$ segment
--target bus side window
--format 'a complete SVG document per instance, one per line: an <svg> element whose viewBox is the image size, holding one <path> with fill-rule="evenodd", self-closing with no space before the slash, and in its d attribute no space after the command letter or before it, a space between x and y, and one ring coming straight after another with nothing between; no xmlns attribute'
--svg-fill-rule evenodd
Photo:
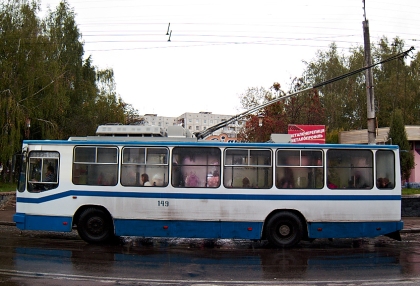
<svg viewBox="0 0 420 286"><path fill-rule="evenodd" d="M279 189L290 189L294 188L305 189L321 189L324 185L323 156L323 152L320 150L310 150L288 149L277 150L276 159L276 187Z"/></svg>
<svg viewBox="0 0 420 286"><path fill-rule="evenodd" d="M273 184L272 173L272 154L271 150L257 149L247 149L229 148L225 150L224 171L223 179L225 188L258 188L267 189L271 188Z"/></svg>
<svg viewBox="0 0 420 286"><path fill-rule="evenodd" d="M122 151L121 180L121 185L126 186L133 186L137 187L150 186L162 187L167 186L168 182L169 165L168 161L169 149L165 147L124 147ZM144 184L142 181L142 174L144 178L148 177L148 183Z"/></svg>
<svg viewBox="0 0 420 286"><path fill-rule="evenodd" d="M108 185L113 186L117 184L118 170L118 149L113 146L103 146L99 147L93 146L77 146L74 148L72 182L76 185Z"/></svg>
<svg viewBox="0 0 420 286"><path fill-rule="evenodd" d="M221 152L219 148L211 147L176 147L173 149L172 164L172 186L176 187L203 188L216 188L220 186L220 179L219 181L220 172Z"/></svg>
<svg viewBox="0 0 420 286"><path fill-rule="evenodd" d="M353 189L371 189L373 186L373 154L371 150L336 149L336 150L327 150L327 161L328 183L338 187L338 188Z"/></svg>
<svg viewBox="0 0 420 286"><path fill-rule="evenodd" d="M29 153L29 157L28 192L41 192L54 189L58 187L59 161L59 152L35 151Z"/></svg>
<svg viewBox="0 0 420 286"><path fill-rule="evenodd" d="M393 189L395 186L395 174L394 170L395 160L394 152L389 150L377 150L375 156L376 154L376 176L377 180L376 184L378 189Z"/></svg>

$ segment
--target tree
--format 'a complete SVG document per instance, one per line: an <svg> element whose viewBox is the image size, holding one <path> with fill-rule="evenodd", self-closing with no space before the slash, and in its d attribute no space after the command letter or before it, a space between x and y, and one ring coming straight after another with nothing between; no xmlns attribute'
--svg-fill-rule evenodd
<svg viewBox="0 0 420 286"><path fill-rule="evenodd" d="M30 110L27 101L28 96L34 93L38 85L38 76L42 69L42 39L39 37L40 27L39 19L35 16L39 8L35 2L21 4L20 1L5 1L0 4L0 45L1 49L0 56L0 125L1 129L0 134L0 162L8 162L13 154L21 148L21 141L23 137L25 120L30 117Z"/></svg>
<svg viewBox="0 0 420 286"><path fill-rule="evenodd" d="M250 115L245 118L246 122L244 126L238 135L241 141L250 142L265 142L269 140L272 133L283 133L287 132L287 125L285 117L285 110L283 101L279 101L264 108L258 111L254 114ZM268 90L267 90L262 87L258 88L248 88L246 92L240 95L240 101L243 108L247 110L265 103L274 99L281 94L285 93L280 90L280 86L278 83L274 83L272 87ZM261 126L260 124L260 117L263 121ZM274 90L275 94L272 94Z"/></svg>
<svg viewBox="0 0 420 286"><path fill-rule="evenodd" d="M93 135L98 125L110 122L118 122L125 123L127 114L134 118L136 112L120 99L115 90L114 74L112 70L101 71L94 66L90 57L84 58L84 45L75 20L75 14L66 1L62 1L54 11L49 11L44 19L40 19L37 15L40 5L38 0L7 0L0 3L0 141L0 162L9 162L14 154L21 149L23 139L66 139L70 136ZM30 119L30 134L25 122Z"/></svg>
<svg viewBox="0 0 420 286"><path fill-rule="evenodd" d="M364 82L364 73L358 74L324 86L319 91L319 99L323 108L325 109L325 125L332 130L342 128L345 130L365 128L366 124L366 92ZM309 87L326 81L354 70L358 69L364 65L364 54L362 48L354 48L349 51L349 55L340 54L335 44L330 44L329 51L319 51L314 60L306 63L306 67L302 77L302 85Z"/></svg>
<svg viewBox="0 0 420 286"><path fill-rule="evenodd" d="M399 108L393 112L391 120L390 128L388 134L388 139L392 139L392 143L399 146L400 150L400 173L403 179L408 182L411 174L411 171L414 167L414 157L410 149L410 146L408 141L404 123L403 118L402 112Z"/></svg>
<svg viewBox="0 0 420 286"><path fill-rule="evenodd" d="M242 129L238 137L243 141L250 142L267 142L270 138L271 134L288 134L288 124L324 124L325 120L325 111L321 104L317 90L313 90L308 92L297 95L291 98L282 99L261 109L254 114L247 117L245 126ZM255 88L247 90L249 91L242 95L241 102L252 102L253 104L248 109L263 104L287 94L284 91L280 90L280 86L276 81L268 92L264 88L260 88L258 93L249 92L259 90ZM292 87L289 93L295 92L302 88L303 79L294 79L292 83ZM264 94L264 97L255 96ZM258 97L260 101L256 100Z"/></svg>

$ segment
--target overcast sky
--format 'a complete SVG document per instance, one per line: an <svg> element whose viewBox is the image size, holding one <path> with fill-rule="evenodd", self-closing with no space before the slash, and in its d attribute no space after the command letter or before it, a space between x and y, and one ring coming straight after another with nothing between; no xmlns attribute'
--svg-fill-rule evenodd
<svg viewBox="0 0 420 286"><path fill-rule="evenodd" d="M291 1L267 0L205 0L67 0L76 13L76 21L82 35L86 57L91 55L94 65L101 69L113 68L118 93L124 101L133 105L141 114L154 113L163 116L178 116L185 112L209 111L218 114L234 115L240 112L239 96L250 87L263 87L267 89L275 82L279 82L285 91L293 78L301 75L305 67L303 61L311 61L319 50L327 50L330 43L335 42L341 52L347 52L350 47L363 46L363 33L362 24L364 13L362 0L297 0ZM404 40L407 48L414 46L417 52L420 48L420 1L410 0L365 0L365 6L370 28L371 44L375 43L384 35L390 40L397 36ZM54 10L60 0L41 0L43 11L48 5ZM171 36L167 36L168 26Z"/></svg>

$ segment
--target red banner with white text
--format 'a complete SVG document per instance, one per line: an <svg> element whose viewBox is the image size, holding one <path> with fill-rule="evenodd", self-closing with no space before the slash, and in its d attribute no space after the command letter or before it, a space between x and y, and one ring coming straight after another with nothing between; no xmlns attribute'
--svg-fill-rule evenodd
<svg viewBox="0 0 420 286"><path fill-rule="evenodd" d="M301 125L289 124L288 127L288 134L291 135L291 142L294 143L317 143L321 144L325 143L325 125Z"/></svg>

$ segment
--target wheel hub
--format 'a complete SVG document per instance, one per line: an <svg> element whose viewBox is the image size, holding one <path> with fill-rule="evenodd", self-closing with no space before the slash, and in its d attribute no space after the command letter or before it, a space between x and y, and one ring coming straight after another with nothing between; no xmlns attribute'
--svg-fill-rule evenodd
<svg viewBox="0 0 420 286"><path fill-rule="evenodd" d="M97 218L92 218L94 219L89 220L88 225L88 229L89 229L91 233L100 233L103 229L103 221L101 219Z"/></svg>
<svg viewBox="0 0 420 286"><path fill-rule="evenodd" d="M289 226L287 225L281 225L279 229L279 232L282 236L286 236L290 234L290 230L291 231Z"/></svg>

